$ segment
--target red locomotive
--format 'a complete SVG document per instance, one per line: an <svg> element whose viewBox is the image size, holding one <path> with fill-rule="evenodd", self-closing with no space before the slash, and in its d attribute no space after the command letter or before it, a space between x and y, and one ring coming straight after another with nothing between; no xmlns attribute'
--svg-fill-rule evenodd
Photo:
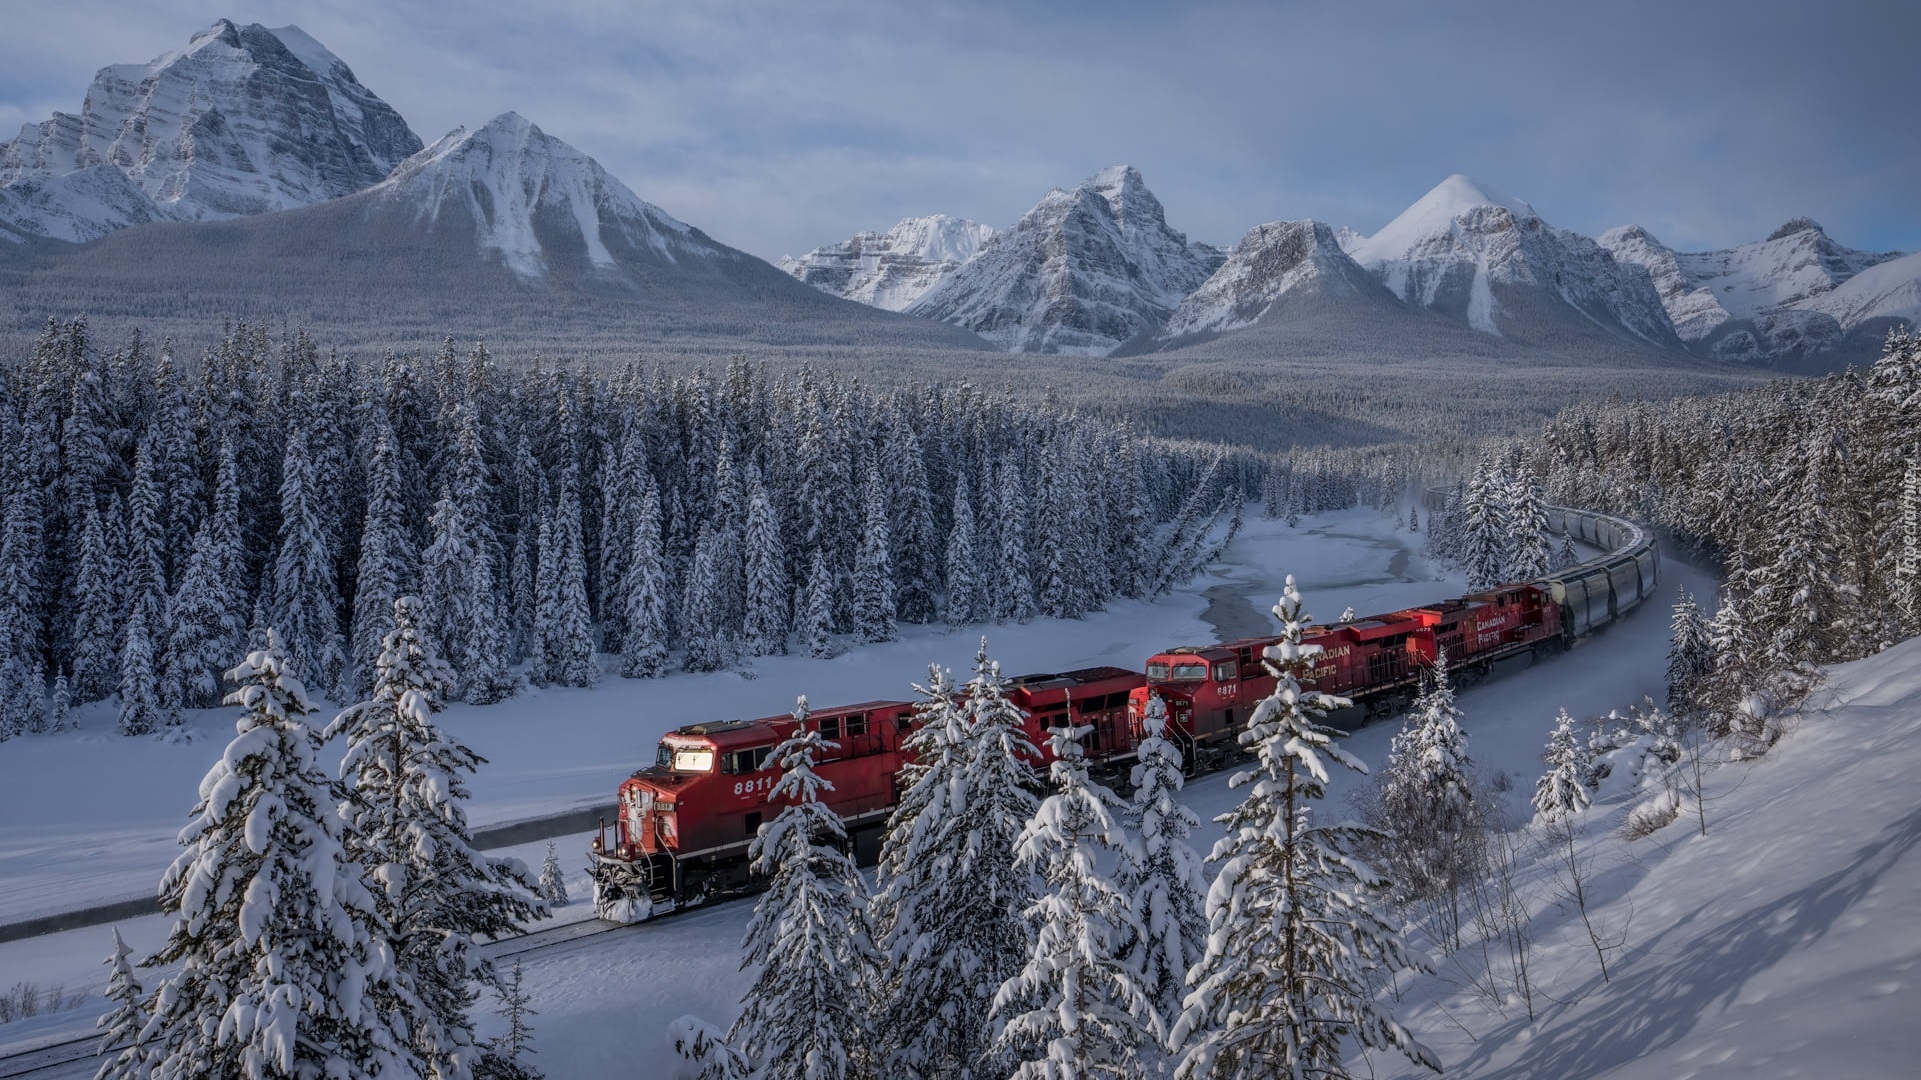
<svg viewBox="0 0 1921 1080"><path fill-rule="evenodd" d="M1573 637L1605 626L1652 595L1659 571L1658 549L1644 530L1617 518L1554 507L1552 519L1560 529L1613 549L1608 555L1523 583L1354 621L1309 627L1304 642L1318 646L1308 687L1354 699L1354 711L1333 721L1352 725L1401 705L1417 692L1420 669L1444 655L1450 673L1484 672L1496 661L1532 651L1564 647ZM605 822L592 847L597 911L605 918L629 922L754 887L746 852L760 825L784 806L767 798L778 778L771 751L795 729L792 716L693 724L663 736L654 762L621 784L611 840ZM1273 692L1275 680L1260 661L1276 636L1168 650L1149 659L1144 673L1108 666L1010 679L1007 694L1026 716L1027 734L1046 761L1047 728L1087 725L1086 755L1098 770L1125 777L1151 711L1167 717L1166 732L1183 743L1191 770L1218 766L1258 702ZM888 814L898 800L903 740L916 709L912 701L875 701L812 713L807 722L840 748L816 767L834 786L827 802L845 820L857 859L874 860Z"/></svg>

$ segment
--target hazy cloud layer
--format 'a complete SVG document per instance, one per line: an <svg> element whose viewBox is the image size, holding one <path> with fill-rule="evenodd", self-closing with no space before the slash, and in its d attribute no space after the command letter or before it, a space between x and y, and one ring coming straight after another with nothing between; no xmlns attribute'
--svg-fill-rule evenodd
<svg viewBox="0 0 1921 1080"><path fill-rule="evenodd" d="M1590 233L1633 220L1679 248L1719 247L1761 238L1790 216L1811 215L1845 244L1872 249L1921 248L1919 4L1831 2L1397 3L916 3L911 0L824 0L810 3L470 0L466 3L235 2L222 12L176 0L47 4L10 0L0 47L0 132L78 106L95 69L175 50L215 17L303 28L336 52L429 143L458 124L473 127L510 108L595 157L642 196L726 242L772 259L916 214L945 212L1005 226L1045 193L1119 161L1139 165L1178 229L1222 245L1263 221L1311 216L1371 233L1449 172L1465 172L1528 200L1551 222Z"/></svg>

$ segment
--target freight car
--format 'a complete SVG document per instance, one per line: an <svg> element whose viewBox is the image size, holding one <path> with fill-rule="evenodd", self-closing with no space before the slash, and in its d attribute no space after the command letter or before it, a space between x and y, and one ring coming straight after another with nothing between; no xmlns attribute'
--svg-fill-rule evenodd
<svg viewBox="0 0 1921 1080"><path fill-rule="evenodd" d="M1505 658L1557 649L1620 618L1653 595L1659 572L1659 552L1649 531L1623 519L1590 512L1550 507L1549 525L1608 553L1538 579L1350 622L1310 626L1304 640L1319 647L1308 687L1354 699L1359 719L1396 708L1415 694L1421 669L1444 657L1450 673L1479 673ZM791 715L687 725L662 736L653 764L635 772L620 785L612 827L605 821L591 848L596 910L603 918L628 923L755 887L746 855L757 830L785 804L768 799L779 773L771 752L796 729ZM1275 680L1259 661L1276 636L1165 650L1148 659L1144 673L1112 666L1025 675L1008 680L1007 695L1026 717L1027 734L1045 758L1047 728L1087 725L1086 756L1101 770L1120 775L1131 765L1149 713L1165 719L1164 730L1184 744L1191 770L1216 768L1259 701L1273 692ZM899 773L910 760L901 743L911 728L916 702L887 699L813 712L806 722L839 747L816 766L834 788L825 798L846 824L856 857L869 863L878 855L881 833L900 792Z"/></svg>

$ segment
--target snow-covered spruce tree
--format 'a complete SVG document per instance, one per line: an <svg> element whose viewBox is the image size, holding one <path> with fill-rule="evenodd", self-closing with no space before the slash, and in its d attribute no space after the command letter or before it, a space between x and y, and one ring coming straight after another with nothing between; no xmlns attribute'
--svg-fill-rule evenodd
<svg viewBox="0 0 1921 1080"><path fill-rule="evenodd" d="M15 457L0 468L0 487L6 491L4 513L0 515L0 739L34 730L44 720L43 607L42 585L46 563L39 482L33 462ZM10 423L0 431L0 445L17 445L20 436ZM0 416L10 416L8 410L0 409Z"/></svg>
<svg viewBox="0 0 1921 1080"><path fill-rule="evenodd" d="M1666 701L1669 713L1683 726L1692 726L1700 722L1699 705L1705 695L1703 682L1713 671L1713 647L1706 624L1692 595L1683 588L1673 610L1666 677L1668 686Z"/></svg>
<svg viewBox="0 0 1921 1080"><path fill-rule="evenodd" d="M127 553L121 597L128 610L146 605L151 619L156 619L164 612L168 585L165 568L166 544L163 497L153 472L153 446L150 428L147 436L141 439L136 450L133 475L126 505L125 530Z"/></svg>
<svg viewBox="0 0 1921 1080"><path fill-rule="evenodd" d="M870 469L865 488L863 524L855 561L854 584L854 632L863 642L874 643L896 640L898 636L895 621L894 582L886 493L879 470Z"/></svg>
<svg viewBox="0 0 1921 1080"><path fill-rule="evenodd" d="M1530 475L1522 474L1509 479L1507 498L1510 527L1510 557L1503 580L1531 581L1543 577L1554 567L1554 556L1540 484Z"/></svg>
<svg viewBox="0 0 1921 1080"><path fill-rule="evenodd" d="M474 848L465 815L466 779L485 760L440 730L432 715L440 709L452 673L421 638L419 600L403 596L394 602L393 623L376 661L371 697L344 709L326 729L326 738L344 735L348 743L340 771L350 794L344 808L352 823L345 850L376 884L376 908L390 928L396 963L415 988L421 1011L412 1014L413 1045L440 1078L470 1077L480 1058L468 1009L476 996L475 982L498 987L498 975L477 946L478 937L518 933L524 922L546 914L518 861L486 857Z"/></svg>
<svg viewBox="0 0 1921 1080"><path fill-rule="evenodd" d="M1316 825L1309 804L1325 796L1326 758L1364 774L1366 766L1331 743L1335 733L1318 722L1327 709L1345 706L1347 700L1299 687L1312 653L1300 642L1307 617L1291 574L1275 611L1283 626L1282 639L1262 654L1277 681L1274 693L1258 705L1240 741L1255 754L1256 764L1232 777L1229 786L1249 788L1242 805L1217 819L1229 829L1209 858L1222 866L1208 894L1209 937L1206 952L1187 977L1191 991L1169 1036L1169 1047L1179 1054L1178 1078L1344 1077L1349 1038L1372 1048L1395 1048L1419 1064L1439 1070L1439 1062L1374 997L1383 980L1396 972L1423 966L1376 910L1387 883L1353 855L1372 831L1356 825Z"/></svg>
<svg viewBox="0 0 1921 1080"><path fill-rule="evenodd" d="M1027 499L1016 463L1010 458L1003 462L1000 474L998 557L992 568L994 577L993 614L999 620L1020 623L1032 622L1037 613L1027 541Z"/></svg>
<svg viewBox="0 0 1921 1080"><path fill-rule="evenodd" d="M755 980L742 999L741 1012L727 1038L756 1067L759 1080L837 1080L870 1074L874 1029L864 992L879 961L867 924L867 900L864 882L847 850L848 839L839 815L821 801L821 793L834 787L813 770L817 755L838 745L823 741L817 728L809 731L807 702L801 697L794 712L796 730L773 751L782 772L767 801L792 800L759 833L748 850L753 872L768 880L742 942L742 968L758 967Z"/></svg>
<svg viewBox="0 0 1921 1080"><path fill-rule="evenodd" d="M936 596L939 586L940 539L935 523L934 502L929 486L921 441L909 425L897 424L886 449L886 474L891 481L893 558L896 601L900 620L910 623L929 623L937 617Z"/></svg>
<svg viewBox="0 0 1921 1080"><path fill-rule="evenodd" d="M144 992L127 960L133 951L124 942L116 926L113 931L113 952L105 962L111 972L104 996L113 1007L96 1021L96 1029L104 1033L95 1056L113 1056L97 1070L96 1080L127 1080L144 1075L142 1065L147 1051L138 1043L149 1018L144 1001Z"/></svg>
<svg viewBox="0 0 1921 1080"><path fill-rule="evenodd" d="M1512 562L1511 534L1513 526L1506 497L1508 486L1506 479L1491 460L1487 460L1476 470L1465 491L1461 505L1461 532L1458 557L1467 578L1467 586L1470 591L1484 590L1502 581Z"/></svg>
<svg viewBox="0 0 1921 1080"><path fill-rule="evenodd" d="M1575 735L1573 719L1564 707L1557 716L1555 729L1551 734L1545 756L1547 770L1538 782L1532 803L1538 814L1546 821L1557 821L1586 809L1591 803L1590 789L1594 784L1593 768L1587 744Z"/></svg>
<svg viewBox="0 0 1921 1080"><path fill-rule="evenodd" d="M232 657L244 647L242 629L223 603L225 591L219 581L221 556L208 523L204 523L194 532L191 550L181 570L179 583L170 604L169 620L171 627L164 654L163 698L171 698L182 707L197 709L217 707L223 697L221 676Z"/></svg>
<svg viewBox="0 0 1921 1080"><path fill-rule="evenodd" d="M1076 1080L1081 1077L1146 1077L1150 1071L1141 1051L1155 1042L1159 1029L1150 993L1128 947L1147 938L1126 888L1108 871L1121 851L1139 860L1138 840L1126 828L1124 803L1107 788L1089 779L1079 743L1092 727L1049 728L1054 761L1049 769L1056 791L1043 801L1015 844L1016 866L1037 872L1043 883L1036 898L1022 911L1034 946L1023 968L999 988L993 1014L1002 1022L996 1047L1018 1064L1012 1075L1023 1080Z"/></svg>
<svg viewBox="0 0 1921 1080"><path fill-rule="evenodd" d="M976 609L981 600L979 584L979 566L975 549L975 524L972 504L965 475L957 479L953 503L952 526L948 535L945 563L945 618L950 626L964 626L976 621L983 614Z"/></svg>
<svg viewBox="0 0 1921 1080"><path fill-rule="evenodd" d="M409 586L405 576L414 562L404 512L398 450L388 425L380 423L376 432L373 453L368 466L368 496L360 537L360 552L356 570L348 651L348 675L343 687L353 699L364 698L372 688L375 667L386 635L392 630L393 603ZM455 638L444 634L435 638L452 649ZM456 670L465 669L457 661Z"/></svg>
<svg viewBox="0 0 1921 1080"><path fill-rule="evenodd" d="M750 1080L752 1070L746 1057L728 1043L725 1033L710 1023L696 1016L684 1015L669 1024L669 1036L679 1061L674 1072L675 1080Z"/></svg>
<svg viewBox="0 0 1921 1080"><path fill-rule="evenodd" d="M630 678L656 678L665 672L667 656L664 589L665 585L661 529L661 511L658 490L650 483L644 492L629 547L623 592L627 605L621 675Z"/></svg>
<svg viewBox="0 0 1921 1080"><path fill-rule="evenodd" d="M763 484L756 478L749 490L745 541L746 589L742 647L748 656L782 655L786 653L791 589L786 570L786 555L772 502Z"/></svg>
<svg viewBox="0 0 1921 1080"><path fill-rule="evenodd" d="M725 558L718 535L710 526L703 525L688 573L681 618L684 640L682 671L707 672L722 670L729 663L731 656L726 636L721 624L720 602L722 563Z"/></svg>
<svg viewBox="0 0 1921 1080"><path fill-rule="evenodd" d="M134 736L150 734L160 726L163 718L159 700L155 658L150 635L148 604L140 603L135 606L127 621L125 639L121 653L118 730L124 735Z"/></svg>
<svg viewBox="0 0 1921 1080"><path fill-rule="evenodd" d="M561 866L555 842L549 841L539 875L539 891L542 899L551 907L566 906L570 901L564 872Z"/></svg>
<svg viewBox="0 0 1921 1080"><path fill-rule="evenodd" d="M1921 630L1921 454L1910 455L1904 470L1898 510L1900 543L1895 572L1895 603L1909 633Z"/></svg>
<svg viewBox="0 0 1921 1080"><path fill-rule="evenodd" d="M1561 545L1556 554L1552 568L1558 570L1573 566L1580 560L1573 543L1571 532L1563 534Z"/></svg>
<svg viewBox="0 0 1921 1080"><path fill-rule="evenodd" d="M288 434L280 492L281 511L280 542L273 575L274 591L269 624L280 634L290 664L320 687L334 686L342 658L338 620L339 601L334 570L335 550L331 527L323 516L323 501L304 428L296 427Z"/></svg>
<svg viewBox="0 0 1921 1080"><path fill-rule="evenodd" d="M832 578L824 552L816 550L811 559L809 576L803 591L798 630L809 657L824 659L838 655L839 651L832 634Z"/></svg>
<svg viewBox="0 0 1921 1080"><path fill-rule="evenodd" d="M1001 985L1023 967L1031 950L1021 913L1033 898L1033 878L1015 864L1014 844L1035 812L1033 764L1039 756L1024 734L1021 713L1007 699L997 665L988 660L983 639L973 678L962 689L958 706L943 697L948 686L938 671L923 690L914 742L920 769L891 819L877 879L881 947L886 960L887 1031L893 1033L883 1075L968 1078L1006 1075L1002 1056L992 1053L991 1004Z"/></svg>
<svg viewBox="0 0 1921 1080"><path fill-rule="evenodd" d="M226 699L243 709L235 737L202 782L193 820L179 835L184 850L159 886L163 911L175 918L166 942L146 964L180 966L156 985L146 1004L151 1017L142 1033L153 1080L198 1080L203 1077L409 1078L425 1073L404 1018L423 1009L406 975L397 969L383 918L343 845L344 825L336 810L337 789L314 763L318 740L302 719L315 710L276 642L226 674L239 688Z"/></svg>
<svg viewBox="0 0 1921 1080"><path fill-rule="evenodd" d="M472 616L469 607L473 601L468 570L475 557L465 508L445 491L435 502L428 524L429 543L420 555L419 598L422 602L423 633L445 651L445 659L458 681L466 666L464 630ZM387 625L367 659L370 689L372 669L382 651L386 633L391 631L394 595L388 598L385 614L378 621ZM358 597L356 601L356 626L361 622ZM375 622L369 613L365 620Z"/></svg>
<svg viewBox="0 0 1921 1080"><path fill-rule="evenodd" d="M1427 910L1433 936L1450 950L1459 946L1462 921L1458 899L1460 891L1483 866L1482 831L1473 795L1466 735L1446 671L1444 650L1422 675L1422 689L1392 742L1388 763L1365 802L1364 821L1381 833L1381 840L1367 848L1394 885L1396 899L1403 904Z"/></svg>
<svg viewBox="0 0 1921 1080"><path fill-rule="evenodd" d="M551 681L569 687L589 687L598 683L599 671L595 659L595 641L587 594L586 563L581 517L581 504L572 468L565 469L556 502L552 540L557 550L555 589L547 631Z"/></svg>
<svg viewBox="0 0 1921 1080"><path fill-rule="evenodd" d="M119 646L125 641L120 631L120 610L116 592L119 571L112 558L99 512L89 505L83 518L72 598L74 621L72 632L72 686L75 702L82 704L100 700L115 692ZM223 666L231 660L231 653L219 660Z"/></svg>
<svg viewBox="0 0 1921 1080"><path fill-rule="evenodd" d="M47 730L54 733L77 729L77 723L72 712L72 701L68 674L62 673L56 677L48 696L47 707L48 725Z"/></svg>
<svg viewBox="0 0 1921 1080"><path fill-rule="evenodd" d="M1178 797L1184 783L1184 761L1178 744L1166 737L1166 705L1157 694L1150 697L1143 722L1143 738L1137 748L1137 760L1130 777L1135 792L1128 812L1129 824L1138 837L1138 846L1121 849L1117 873L1122 892L1134 898L1134 912L1143 934L1130 944L1129 960L1141 973L1143 987L1152 1005L1155 1040L1164 1044L1167 1032L1180 1013L1187 973L1204 953L1208 926L1205 908L1206 883L1201 859L1188 839L1201 821Z"/></svg>

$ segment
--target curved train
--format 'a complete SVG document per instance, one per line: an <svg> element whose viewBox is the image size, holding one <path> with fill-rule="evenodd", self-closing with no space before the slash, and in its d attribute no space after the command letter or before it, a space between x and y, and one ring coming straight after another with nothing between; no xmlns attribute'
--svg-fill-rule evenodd
<svg viewBox="0 0 1921 1080"><path fill-rule="evenodd" d="M1348 727L1403 707L1417 692L1421 668L1444 655L1449 673L1473 677L1505 658L1557 650L1625 615L1653 594L1660 571L1659 551L1649 531L1627 520L1586 511L1549 507L1549 526L1608 553L1531 581L1347 622L1311 626L1304 640L1321 646L1308 687L1350 698L1355 705L1330 721ZM628 923L754 888L746 852L760 825L783 807L767 798L779 774L771 751L796 728L792 716L689 724L663 735L653 762L621 783L612 827L604 820L590 848L597 914ZM1107 666L1009 679L1006 693L1025 714L1029 738L1046 754L1046 729L1069 724L1091 728L1082 743L1096 769L1124 776L1133 761L1148 710L1165 711L1167 732L1183 745L1190 770L1218 768L1257 702L1272 693L1275 681L1259 660L1276 636L1165 650L1149 658L1142 672ZM806 722L839 747L816 768L834 787L826 799L845 821L858 860L874 861L886 821L900 794L897 777L906 759L901 744L912 723L914 700L879 700L811 712Z"/></svg>

